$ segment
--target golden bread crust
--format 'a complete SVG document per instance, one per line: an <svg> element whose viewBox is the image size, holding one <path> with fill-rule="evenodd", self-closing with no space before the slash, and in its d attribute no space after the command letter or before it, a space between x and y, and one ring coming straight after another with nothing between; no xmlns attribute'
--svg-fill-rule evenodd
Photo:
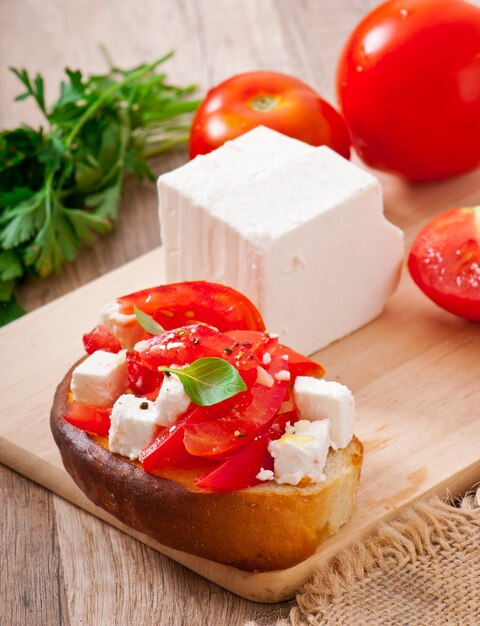
<svg viewBox="0 0 480 626"><path fill-rule="evenodd" d="M250 571L259 570L264 571L284 569L296 564L313 554L321 542L336 532L348 519L353 511L363 455L362 443L354 437L348 447L339 451L330 451L326 469L327 481L299 487L267 483L235 492L221 493L197 488L193 483L198 471L169 468L163 477L146 473L139 465L111 452L86 433L65 421L72 368L57 388L51 412L51 431L60 450L65 468L89 499L130 527L167 546L214 561Z"/></svg>

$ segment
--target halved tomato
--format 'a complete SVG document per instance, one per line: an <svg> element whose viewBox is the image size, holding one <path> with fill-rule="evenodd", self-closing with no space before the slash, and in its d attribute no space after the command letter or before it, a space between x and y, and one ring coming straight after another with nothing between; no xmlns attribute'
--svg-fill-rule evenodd
<svg viewBox="0 0 480 626"><path fill-rule="evenodd" d="M408 260L408 268L413 279L424 293L439 306L456 315L472 321L480 322L480 206L471 208L456 208L440 214L426 225L414 241Z"/></svg>
<svg viewBox="0 0 480 626"><path fill-rule="evenodd" d="M111 408L100 407L95 405L84 404L74 401L70 405L64 419L71 424L90 433L103 436L107 436L110 428L110 422Z"/></svg>
<svg viewBox="0 0 480 626"><path fill-rule="evenodd" d="M278 347L278 354L289 358L285 359L288 363L291 374L292 381L298 376L308 376L320 378L326 373L326 369L319 363L297 352L286 346L280 344Z"/></svg>
<svg viewBox="0 0 480 626"><path fill-rule="evenodd" d="M197 322L207 323L222 332L239 329L265 330L265 326L259 311L247 297L232 288L223 285L202 281L194 281L164 285L141 291L118 298L122 313L132 314L134 305L141 310L151 316L166 329L169 330Z"/></svg>

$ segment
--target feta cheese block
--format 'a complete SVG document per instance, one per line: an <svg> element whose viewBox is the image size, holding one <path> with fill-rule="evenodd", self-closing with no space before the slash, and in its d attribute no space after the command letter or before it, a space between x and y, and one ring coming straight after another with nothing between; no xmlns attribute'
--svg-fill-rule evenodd
<svg viewBox="0 0 480 626"><path fill-rule="evenodd" d="M334 449L345 448L353 438L355 419L355 402L353 394L348 387L337 382L303 376L298 376L295 381L293 389L294 403L301 419L311 421L328 419L330 423L330 432L331 444Z"/></svg>
<svg viewBox="0 0 480 626"><path fill-rule="evenodd" d="M117 354L100 350L97 350L78 365L73 372L72 377L71 389L74 400L86 404L91 404L101 406L111 406L119 395L125 391L128 383L126 355L126 351L122 351Z"/></svg>
<svg viewBox="0 0 480 626"><path fill-rule="evenodd" d="M268 451L274 459L274 474L276 481L280 484L287 484L298 485L304 478L314 482L319 482L325 480L324 469L330 444L329 427L329 420L324 420L313 422L305 420L298 420L289 431L277 440L271 441L268 446ZM269 478L263 474L258 480Z"/></svg>
<svg viewBox="0 0 480 626"><path fill-rule="evenodd" d="M158 182L159 208L164 250L164 278L166 283L187 280L208 280L225 284L239 290L253 301L261 311L268 328L279 330L281 341L301 352L309 354L348 334L378 316L397 285L403 254L403 233L384 218L381 188L377 179L324 146L315 148L265 128L259 127L207 155L199 156L185 165L160 177Z"/></svg>
<svg viewBox="0 0 480 626"><path fill-rule="evenodd" d="M165 427L170 426L175 422L177 418L187 410L191 403L190 397L186 393L183 385L177 375L172 373L168 376L165 376L158 396L156 402L158 413L157 423Z"/></svg>
<svg viewBox="0 0 480 626"><path fill-rule="evenodd" d="M138 322L134 314L128 315L120 313L120 305L116 302L111 302L103 306L100 312L99 324L107 326L110 331L120 342L123 348L132 349L142 335L142 329Z"/></svg>
<svg viewBox="0 0 480 626"><path fill-rule="evenodd" d="M143 398L139 398L132 394L124 394L119 397L113 406L111 417L111 423L109 431L109 451L128 457L132 460L138 458L139 453L146 447L151 440L157 428L158 408L155 403Z"/></svg>

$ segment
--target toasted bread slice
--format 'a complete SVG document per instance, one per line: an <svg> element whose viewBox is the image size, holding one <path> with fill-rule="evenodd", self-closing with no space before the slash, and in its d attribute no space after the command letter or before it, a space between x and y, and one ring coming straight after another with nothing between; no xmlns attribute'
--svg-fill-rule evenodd
<svg viewBox="0 0 480 626"><path fill-rule="evenodd" d="M271 482L233 492L221 493L196 487L195 478L206 469L201 463L188 466L167 468L156 475L146 473L139 464L110 452L105 438L93 437L66 422L63 417L67 410L72 369L57 388L51 413L51 429L66 469L89 499L132 528L167 546L214 561L250 571L280 570L294 565L313 554L321 542L338 531L352 514L363 456L362 444L355 436L346 448L336 451L330 450L325 470L326 481L302 486L281 485Z"/></svg>

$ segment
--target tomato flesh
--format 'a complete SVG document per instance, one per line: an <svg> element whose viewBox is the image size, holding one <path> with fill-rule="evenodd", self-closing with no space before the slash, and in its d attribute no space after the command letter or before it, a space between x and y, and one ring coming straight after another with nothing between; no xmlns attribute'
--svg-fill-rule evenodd
<svg viewBox="0 0 480 626"><path fill-rule="evenodd" d="M135 395L144 396L150 394L158 389L163 379L163 373L159 372L157 368L147 367L137 352L127 352L127 358L128 386Z"/></svg>
<svg viewBox="0 0 480 626"><path fill-rule="evenodd" d="M199 322L213 326L222 332L239 329L264 330L265 326L260 313L249 299L230 287L204 281L194 281L160 286L141 291L118 298L122 313L131 314L135 306L152 317L164 328L168 330Z"/></svg>
<svg viewBox="0 0 480 626"><path fill-rule="evenodd" d="M244 346L240 345L230 337L208 326L199 324L185 326L152 338L148 342L148 349L140 353L140 362L152 369L156 369L160 366L183 365L191 363L199 358L212 357L222 358L232 364L239 372L247 386L251 386L255 382L257 375L256 369L260 362L258 358Z"/></svg>
<svg viewBox="0 0 480 626"><path fill-rule="evenodd" d="M337 89L342 111L350 130L355 150L369 166L397 173L411 180L422 181L439 179L465 172L476 167L480 162L480 7L460 0L391 0L380 5L367 15L351 34L343 50L337 69Z"/></svg>
<svg viewBox="0 0 480 626"><path fill-rule="evenodd" d="M256 437L217 467L207 474L199 477L195 482L198 487L229 491L251 487L261 483L257 476L260 469L273 470L274 465L272 457L268 451L268 443L279 438L284 434L287 422L294 423L298 418L294 412L287 412L277 416L271 426L264 432Z"/></svg>
<svg viewBox="0 0 480 626"><path fill-rule="evenodd" d="M286 346L282 345L278 345L278 353L288 358L287 360L293 381L298 376L308 376L320 378L326 373L325 368L319 363L308 358Z"/></svg>
<svg viewBox="0 0 480 626"><path fill-rule="evenodd" d="M454 209L441 214L426 225L414 241L408 260L409 271L413 279L426 295L439 306L456 315L472 321L480 322L480 207Z"/></svg>
<svg viewBox="0 0 480 626"><path fill-rule="evenodd" d="M257 71L234 76L210 90L195 114L190 133L190 158L207 153L258 126L262 125L315 146L327 145L346 158L350 158L350 149L351 143L347 127L339 113L310 87L296 78L276 72Z"/></svg>
<svg viewBox="0 0 480 626"><path fill-rule="evenodd" d="M109 351L107 352L118 353L122 348L120 342L110 331L105 325L98 325L89 332L83 335L83 342L86 353L91 354L98 350Z"/></svg>
<svg viewBox="0 0 480 626"><path fill-rule="evenodd" d="M251 399L245 406L235 406L230 412L215 420L207 420L201 423L187 424L185 428L184 444L188 452L194 456L200 456L212 459L226 456L252 439L262 430L272 422L279 410L288 392L288 382L274 379L273 386L269 387L262 384L256 384L250 389ZM288 364L278 356L272 358L271 364L263 366L273 378L281 370L288 370Z"/></svg>
<svg viewBox="0 0 480 626"><path fill-rule="evenodd" d="M79 428L96 435L104 436L108 436L110 425L111 408L108 408L85 404L74 401L69 405L67 413L64 417L67 422Z"/></svg>

